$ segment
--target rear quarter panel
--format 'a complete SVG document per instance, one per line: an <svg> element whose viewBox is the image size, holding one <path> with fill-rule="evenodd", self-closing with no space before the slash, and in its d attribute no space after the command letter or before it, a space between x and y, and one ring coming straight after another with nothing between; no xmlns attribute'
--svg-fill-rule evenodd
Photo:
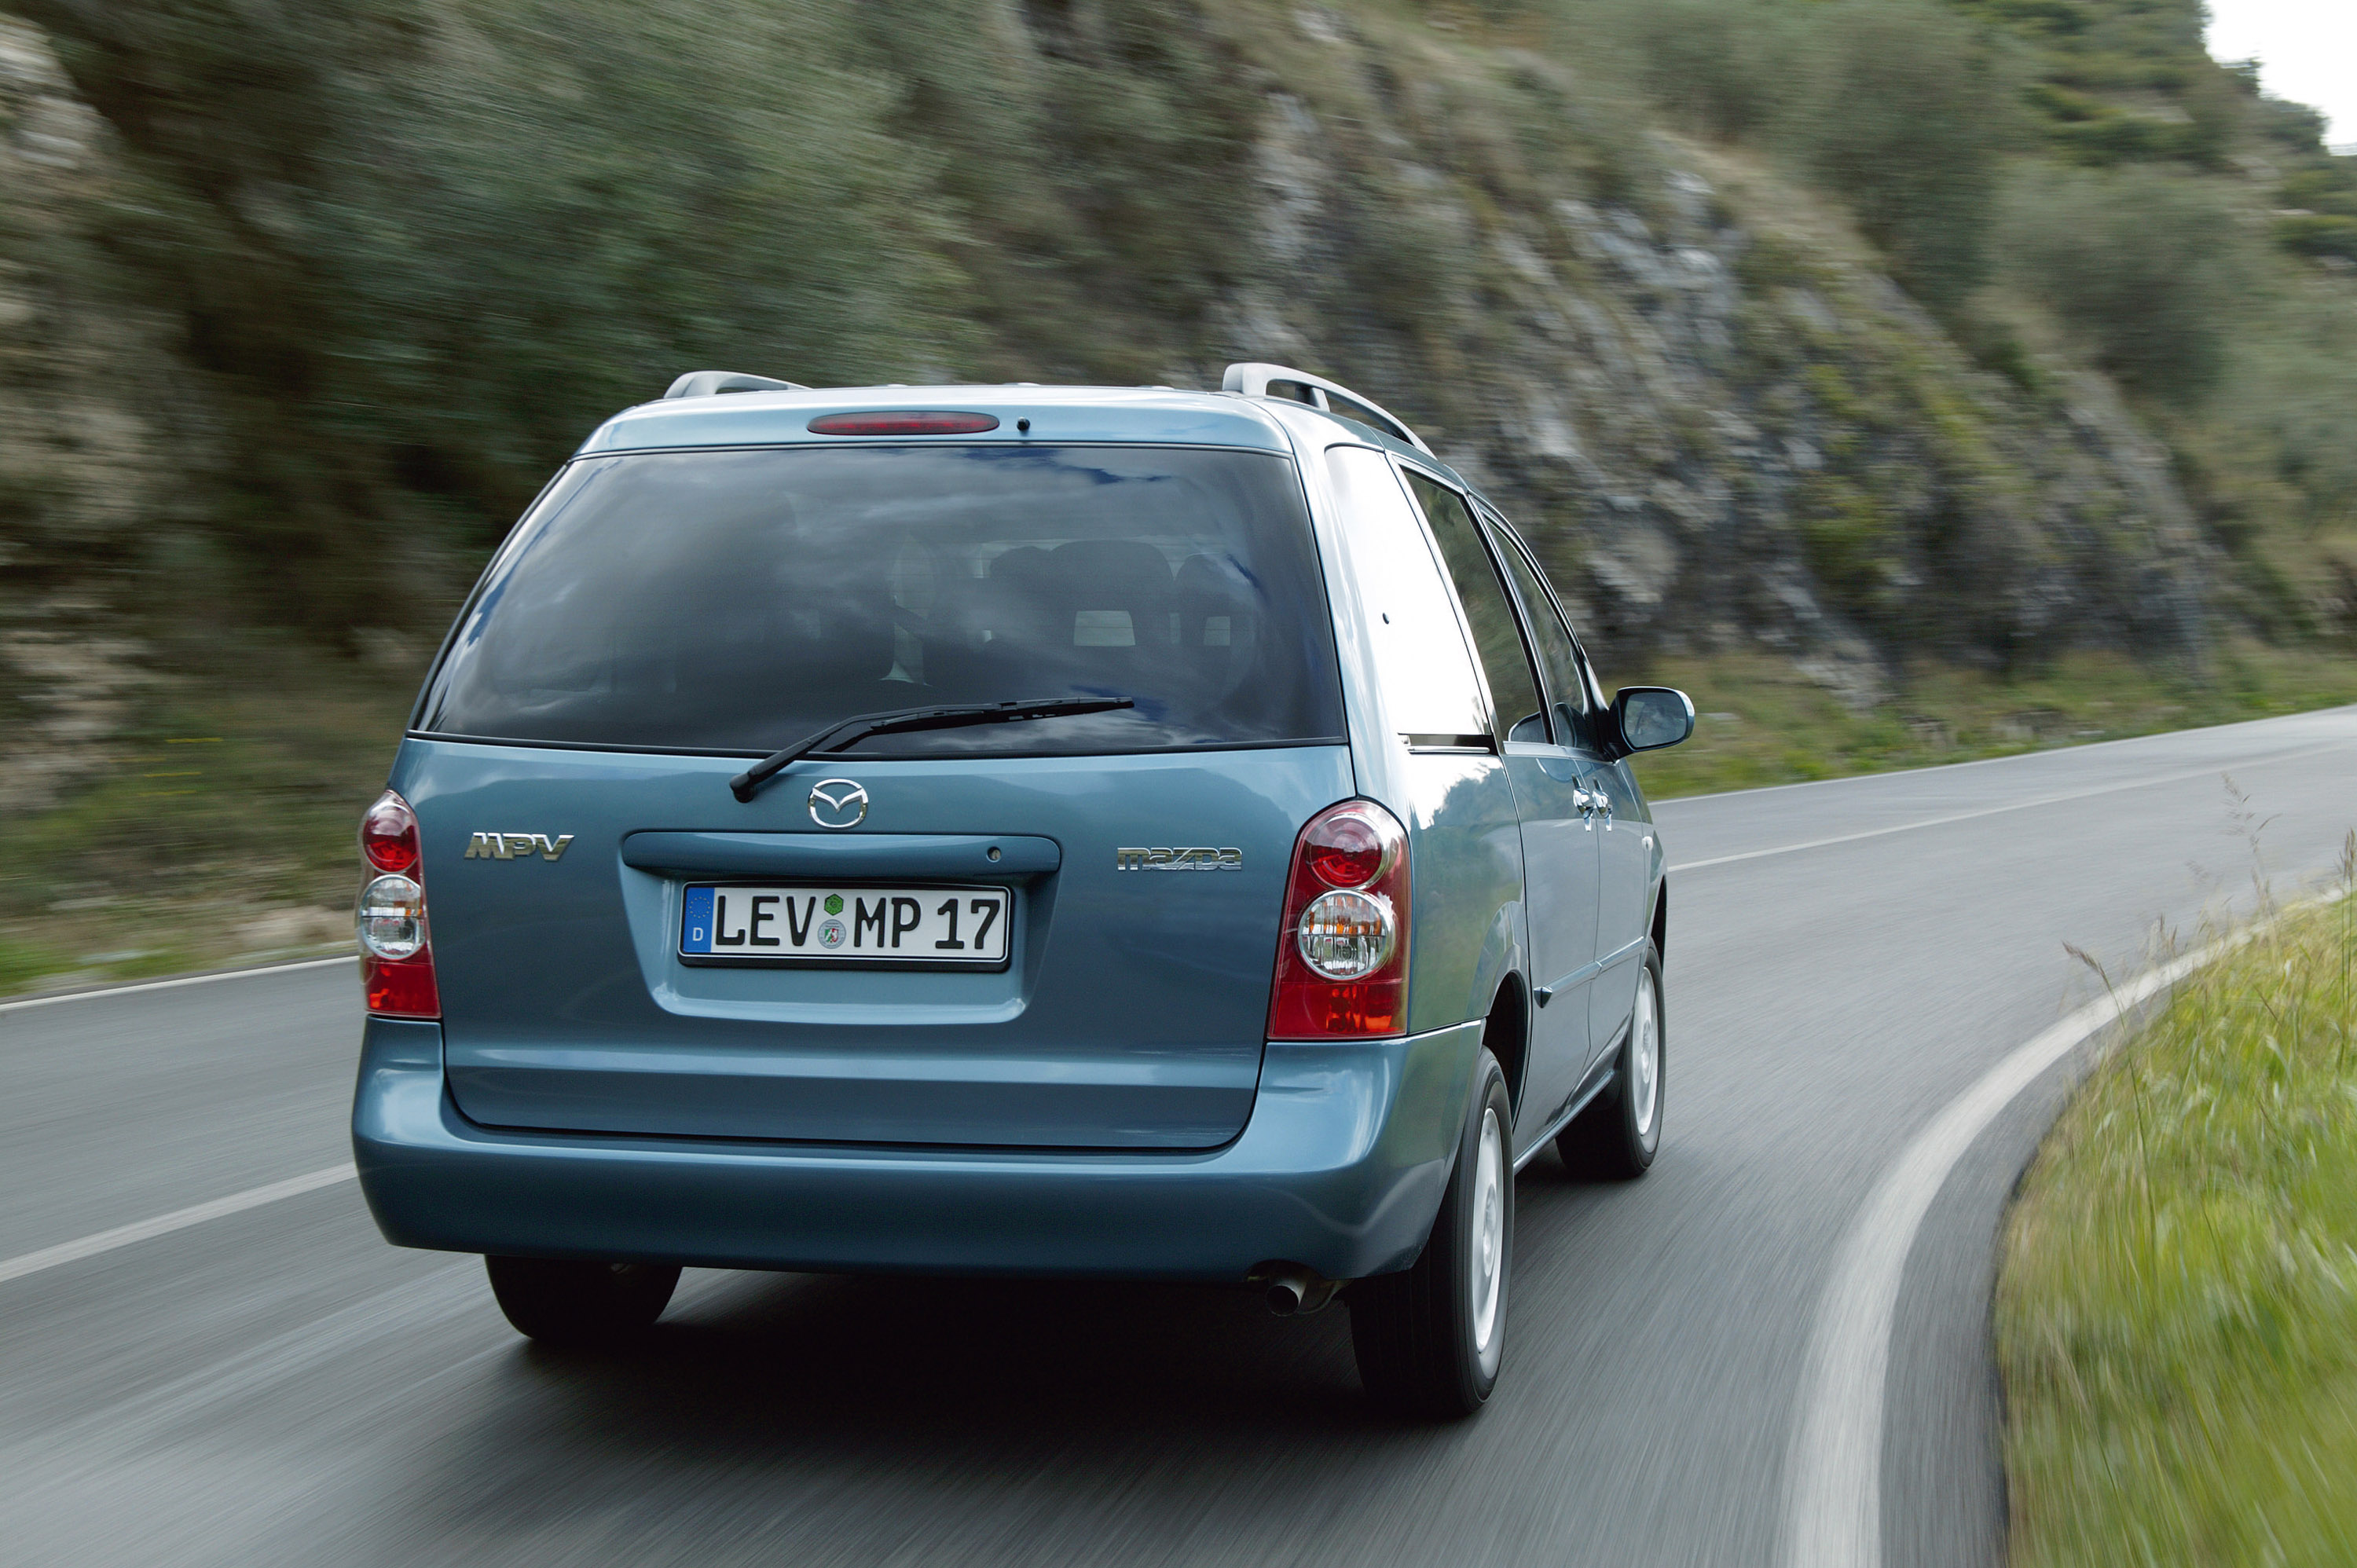
<svg viewBox="0 0 2357 1568"><path fill-rule="evenodd" d="M1364 628L1373 610L1361 594L1352 557L1352 533L1322 458L1338 432L1320 417L1272 409L1297 444L1332 611L1357 792L1391 809L1409 831L1412 886L1409 1028L1419 1033L1485 1016L1501 983L1524 967L1523 867L1517 809L1502 761L1494 757L1412 753L1387 712L1373 649Z"/></svg>

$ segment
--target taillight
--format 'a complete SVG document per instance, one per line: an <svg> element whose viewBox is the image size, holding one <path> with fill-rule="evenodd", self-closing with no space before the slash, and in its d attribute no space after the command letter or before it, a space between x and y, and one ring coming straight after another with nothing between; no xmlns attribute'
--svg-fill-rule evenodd
<svg viewBox="0 0 2357 1568"><path fill-rule="evenodd" d="M388 790L367 811L361 826L361 846L365 860L379 873L407 873L417 865L420 856L418 828L412 808L398 793Z"/></svg>
<svg viewBox="0 0 2357 1568"><path fill-rule="evenodd" d="M431 951L422 875L421 842L414 812L399 794L389 789L370 808L361 823L361 844L364 860L378 875L362 889L356 915L357 934L362 951L363 983L369 1013L394 1016L438 1018L440 1010Z"/></svg>
<svg viewBox="0 0 2357 1568"><path fill-rule="evenodd" d="M1405 1033L1409 869L1405 832L1391 813L1370 800L1350 800L1329 807L1310 821L1297 841L1285 907L1267 1030L1272 1039L1328 1039L1393 1036Z"/></svg>

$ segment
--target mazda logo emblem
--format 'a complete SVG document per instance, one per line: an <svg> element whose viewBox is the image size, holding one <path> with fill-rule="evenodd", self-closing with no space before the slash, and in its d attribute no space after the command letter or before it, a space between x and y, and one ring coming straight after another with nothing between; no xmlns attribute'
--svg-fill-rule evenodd
<svg viewBox="0 0 2357 1568"><path fill-rule="evenodd" d="M864 820L868 805L868 794L863 787L848 779L823 779L813 786L808 799L808 809L813 821L823 829L847 829L856 826Z"/></svg>

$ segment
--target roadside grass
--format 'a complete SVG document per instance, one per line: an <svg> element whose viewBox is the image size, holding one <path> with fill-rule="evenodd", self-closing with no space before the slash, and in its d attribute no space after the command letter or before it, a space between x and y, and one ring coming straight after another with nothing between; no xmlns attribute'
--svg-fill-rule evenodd
<svg viewBox="0 0 2357 1568"><path fill-rule="evenodd" d="M1911 668L1897 695L1861 714L1786 660L1756 654L1658 660L1638 680L1679 686L1692 696L1697 711L1696 734L1686 745L1635 760L1641 783L1655 800L1940 764L2244 720L2357 702L2357 658L2326 650L2277 648L2245 640L2222 645L2199 682L2112 651L2067 654L2041 673L2012 680L1941 664Z"/></svg>
<svg viewBox="0 0 2357 1568"><path fill-rule="evenodd" d="M2357 897L2300 913L2181 986L2163 1012L2096 1072L2055 1128L2027 1177L2007 1225L1996 1305L1996 1333L2007 1408L2007 1455L2014 1564L2344 1564L2357 1561ZM2342 864L2342 892L2357 882L2357 833Z"/></svg>
<svg viewBox="0 0 2357 1568"><path fill-rule="evenodd" d="M45 811L0 816L0 994L143 978L256 960L315 955L350 948L350 904L361 879L354 841L360 814L381 789L402 731L414 683L292 649L250 668L243 660L169 684L150 696L130 725L105 743L104 761L70 784L61 799Z"/></svg>

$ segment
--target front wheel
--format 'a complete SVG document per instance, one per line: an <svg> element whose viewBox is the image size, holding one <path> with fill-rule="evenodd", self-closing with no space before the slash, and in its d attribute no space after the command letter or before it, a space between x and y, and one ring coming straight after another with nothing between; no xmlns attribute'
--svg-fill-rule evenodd
<svg viewBox="0 0 2357 1568"><path fill-rule="evenodd" d="M1485 1048L1477 1058L1475 1091L1450 1180L1423 1253L1408 1271L1359 1281L1348 1294L1354 1352L1362 1380L1372 1399L1395 1412L1429 1418L1460 1419L1480 1410L1496 1385L1502 1355L1513 1222L1513 1177L1511 1149L1512 1109L1501 1069Z"/></svg>
<svg viewBox="0 0 2357 1568"><path fill-rule="evenodd" d="M520 1333L543 1342L572 1348L598 1348L615 1345L651 1326L667 1305L682 1272L678 1266L639 1263L565 1261L487 1256L485 1262L492 1288L504 1315Z"/></svg>
<svg viewBox="0 0 2357 1568"><path fill-rule="evenodd" d="M1611 1084L1557 1137L1557 1148L1566 1166L1577 1174L1623 1181L1643 1176L1652 1163L1660 1144L1663 1107L1664 1026L1659 952L1649 941L1641 966L1631 1018L1614 1069Z"/></svg>

